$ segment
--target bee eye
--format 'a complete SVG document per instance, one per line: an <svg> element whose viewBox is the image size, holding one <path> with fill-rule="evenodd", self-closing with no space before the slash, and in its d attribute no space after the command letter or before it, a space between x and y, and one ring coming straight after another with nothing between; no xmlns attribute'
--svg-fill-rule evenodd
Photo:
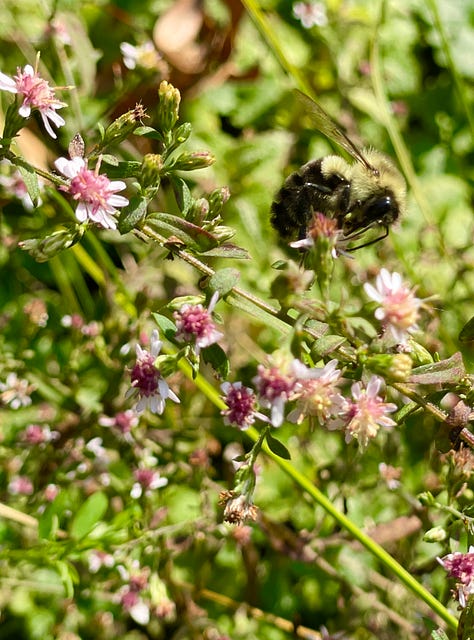
<svg viewBox="0 0 474 640"><path fill-rule="evenodd" d="M379 220L385 224L395 220L397 216L395 203L392 196L386 195L388 196L379 197L367 205L366 210L366 215L367 219L374 222ZM389 220L386 220L388 216Z"/></svg>

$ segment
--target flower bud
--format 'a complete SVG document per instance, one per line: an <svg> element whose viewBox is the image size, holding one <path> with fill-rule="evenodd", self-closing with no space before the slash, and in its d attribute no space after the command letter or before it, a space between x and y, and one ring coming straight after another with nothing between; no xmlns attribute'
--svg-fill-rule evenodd
<svg viewBox="0 0 474 640"><path fill-rule="evenodd" d="M84 227L78 226L73 229L69 229L61 230L43 238L26 240L18 243L20 248L29 252L29 254L39 262L44 262L48 260L78 242L84 233Z"/></svg>
<svg viewBox="0 0 474 640"><path fill-rule="evenodd" d="M411 374L412 368L412 362L411 357L407 354L400 353L398 354L381 354L370 356L366 359L365 363L374 373L378 373L388 381L397 382L403 382L407 380Z"/></svg>
<svg viewBox="0 0 474 640"><path fill-rule="evenodd" d="M437 526L432 528L425 533L423 537L424 541L429 543L440 542L444 541L447 537L447 533L445 529L441 526Z"/></svg>
<svg viewBox="0 0 474 640"><path fill-rule="evenodd" d="M218 215L221 211L224 205L230 197L230 190L227 186L214 190L208 197L210 211L213 217L214 216Z"/></svg>
<svg viewBox="0 0 474 640"><path fill-rule="evenodd" d="M118 117L115 121L110 124L105 131L102 143L103 147L104 147L112 143L117 144L125 139L142 124L142 120L146 114L144 107L138 102L135 108Z"/></svg>
<svg viewBox="0 0 474 640"><path fill-rule="evenodd" d="M208 167L214 163L215 159L211 153L207 151L202 151L200 152L184 153L179 156L173 164L173 170L189 171Z"/></svg>
<svg viewBox="0 0 474 640"><path fill-rule="evenodd" d="M139 180L142 187L156 187L159 185L161 174L163 167L163 160L161 154L146 154L143 158Z"/></svg>
<svg viewBox="0 0 474 640"><path fill-rule="evenodd" d="M181 98L179 90L166 81L162 81L158 90L159 102L159 114L158 114L160 126L163 131L170 131L174 128L179 116L179 107Z"/></svg>

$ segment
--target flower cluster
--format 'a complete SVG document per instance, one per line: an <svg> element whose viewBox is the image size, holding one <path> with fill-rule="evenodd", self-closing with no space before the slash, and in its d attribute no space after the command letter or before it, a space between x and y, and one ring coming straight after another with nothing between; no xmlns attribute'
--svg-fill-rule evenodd
<svg viewBox="0 0 474 640"><path fill-rule="evenodd" d="M280 427L285 417L285 407L288 402L296 401L295 408L290 411L285 418L291 422L299 424L307 417L330 429L343 428L346 433L346 440L357 439L360 449L365 449L370 439L376 436L380 427L391 428L397 424L388 415L397 409L396 405L384 401L380 394L382 379L375 375L370 378L365 387L359 382L353 384L351 390L352 397L348 399L342 395L339 386L341 382L341 372L337 367L337 360L332 360L323 367L308 367L296 358L288 364L278 366L273 363L269 368L259 364L258 375L253 379L257 392L239 382L231 384L227 382L221 385L227 407L222 413L226 423L244 430L254 423L256 419L269 423L274 427ZM270 418L258 410L258 406L270 410Z"/></svg>

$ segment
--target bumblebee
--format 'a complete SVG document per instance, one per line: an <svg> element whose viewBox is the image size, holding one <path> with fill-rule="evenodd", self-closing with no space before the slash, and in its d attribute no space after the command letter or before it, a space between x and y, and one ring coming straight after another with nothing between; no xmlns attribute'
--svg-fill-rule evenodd
<svg viewBox="0 0 474 640"><path fill-rule="evenodd" d="M319 212L330 218L335 219L341 232L341 240L345 244L357 239L370 229L380 227L384 230L383 234L375 239L347 250L353 250L374 242L386 236L390 225L403 215L406 205L406 183L400 172L386 155L373 149L360 150L320 106L305 94L297 91L298 97L309 112L316 127L350 154L355 162L349 163L340 156L330 155L307 163L289 176L275 197L271 210L271 223L284 240L304 239L314 213Z"/></svg>

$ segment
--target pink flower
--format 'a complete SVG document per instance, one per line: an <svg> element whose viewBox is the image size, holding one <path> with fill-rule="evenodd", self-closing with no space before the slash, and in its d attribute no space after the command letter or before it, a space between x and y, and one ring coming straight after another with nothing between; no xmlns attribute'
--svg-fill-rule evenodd
<svg viewBox="0 0 474 640"><path fill-rule="evenodd" d="M303 1L294 3L293 8L293 13L294 17L300 20L303 27L308 29L314 26L322 27L327 25L328 21L324 4L320 2L304 2Z"/></svg>
<svg viewBox="0 0 474 640"><path fill-rule="evenodd" d="M387 428L395 427L397 423L390 418L385 414L395 411L397 408L395 404L384 402L378 394L381 386L382 379L376 376L372 376L365 389L360 382L354 383L351 389L353 401L346 401L346 405L340 415L344 422L346 431L346 441L350 441L353 438L358 439L360 449L365 449L370 439L376 436L380 426Z"/></svg>
<svg viewBox="0 0 474 640"><path fill-rule="evenodd" d="M15 495L32 495L34 491L34 487L32 481L26 476L14 476L8 485L8 490L10 494Z"/></svg>
<svg viewBox="0 0 474 640"><path fill-rule="evenodd" d="M216 291L210 300L207 310L200 304L195 305L185 304L177 311L173 313L177 326L176 340L185 342L194 340L196 356L198 355L201 349L209 346L219 341L224 336L216 327L211 315L218 299L218 294Z"/></svg>
<svg viewBox="0 0 474 640"><path fill-rule="evenodd" d="M168 484L167 478L161 477L160 473L151 469L141 468L133 470L136 481L133 486L130 494L132 498L140 498L144 491L147 496L155 489L162 488Z"/></svg>
<svg viewBox="0 0 474 640"><path fill-rule="evenodd" d="M155 365L155 361L161 351L162 343L159 339L157 330L153 330L151 337L151 352L147 351L137 344L136 347L136 353L137 357L136 362L131 372L131 389L128 390L126 397L137 396L138 400L135 409L137 412L141 412L148 407L153 413L162 414L165 407L165 400L169 398L174 402L179 403L180 401L163 378L159 370Z"/></svg>
<svg viewBox="0 0 474 640"><path fill-rule="evenodd" d="M57 127L63 126L66 121L55 111L67 105L67 104L58 100L55 96L54 91L49 85L49 83L38 75L37 70L30 65L26 65L23 69L17 68L17 74L12 78L0 72L0 89L21 96L23 100L19 110L19 115L27 119L30 115L32 110L38 110L43 121L45 128L49 135L53 138L57 137L50 124L49 120Z"/></svg>
<svg viewBox="0 0 474 640"><path fill-rule="evenodd" d="M340 370L336 369L337 360L333 359L322 368L308 368L298 360L293 361L293 371L297 381L294 394L298 397L296 408L288 414L287 419L291 422L299 424L308 416L317 418L319 424L325 424L333 417L337 415L344 405L344 399L337 386L341 376Z"/></svg>
<svg viewBox="0 0 474 640"><path fill-rule="evenodd" d="M270 422L275 427L279 427L283 423L284 415L284 410L286 402L294 397L296 381L295 377L291 372L287 373L283 370L285 367L284 362L281 367L276 366L266 367L260 364L257 369L258 375L252 379L258 392L261 406L271 409L271 415Z"/></svg>
<svg viewBox="0 0 474 640"><path fill-rule="evenodd" d="M380 320L384 326L389 328L394 338L400 343L405 343L409 333L417 328L416 322L419 316L419 311L422 301L414 296L414 290L409 288L404 284L400 275L396 272L391 273L383 267L376 279L376 287L368 283L364 283L364 289L368 296L381 305L375 311L375 318Z"/></svg>
<svg viewBox="0 0 474 640"><path fill-rule="evenodd" d="M221 390L225 393L224 400L228 408L220 412L224 417L225 424L236 426L241 430L245 430L254 423L256 418L268 422L268 418L256 410L257 397L251 388L243 386L241 382L230 383L225 381L221 386Z"/></svg>
<svg viewBox="0 0 474 640"><path fill-rule="evenodd" d="M458 590L457 597L462 608L466 606L466 600L470 595L474 594L474 546L470 546L468 552L464 554L459 552L451 553L441 559L437 558L438 561L448 573L449 577L454 577L457 581L456 585Z"/></svg>
<svg viewBox="0 0 474 640"><path fill-rule="evenodd" d="M128 203L128 199L115 193L126 188L124 181L112 181L104 174L99 174L100 158L94 171L87 168L86 161L81 156L76 156L69 160L63 157L57 159L54 164L57 170L69 179L68 185L60 188L68 193L79 203L75 212L77 220L81 223L90 221L106 229L116 229L117 222L114 216L118 213L115 207L125 207Z"/></svg>

